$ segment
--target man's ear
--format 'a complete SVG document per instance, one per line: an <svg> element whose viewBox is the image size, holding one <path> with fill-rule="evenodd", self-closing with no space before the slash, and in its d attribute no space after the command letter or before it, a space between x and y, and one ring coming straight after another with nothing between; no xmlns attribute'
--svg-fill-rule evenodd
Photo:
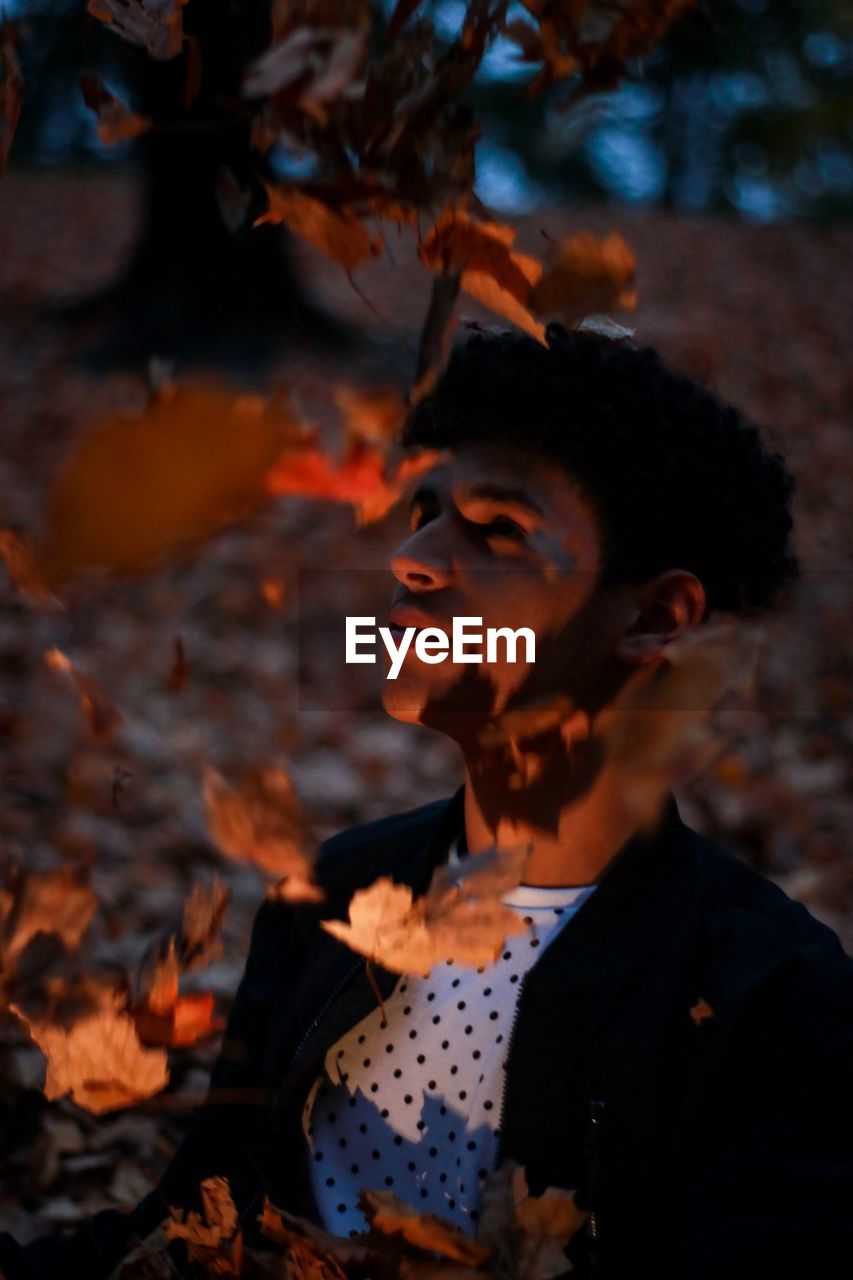
<svg viewBox="0 0 853 1280"><path fill-rule="evenodd" d="M662 659L669 644L688 629L699 625L706 611L706 597L703 585L694 574L686 570L673 569L664 572L640 586L632 603L632 618L622 635L617 651L620 657L630 665L637 665Z"/></svg>

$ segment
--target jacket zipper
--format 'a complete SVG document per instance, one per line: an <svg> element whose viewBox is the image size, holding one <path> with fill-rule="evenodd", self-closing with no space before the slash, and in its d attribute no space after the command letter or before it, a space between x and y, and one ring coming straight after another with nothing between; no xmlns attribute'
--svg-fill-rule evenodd
<svg viewBox="0 0 853 1280"><path fill-rule="evenodd" d="M600 1142L602 1126L606 1109L605 1103L600 1100L590 1100L585 1148L589 1160L589 1184L590 1208L586 1223L589 1261L589 1275L593 1277L599 1275L600 1235L600 1227L597 1209L597 1195L601 1178L601 1151Z"/></svg>
<svg viewBox="0 0 853 1280"><path fill-rule="evenodd" d="M354 976L363 963L363 959L358 959L353 964L309 1024L303 1033L292 1056L291 1062L295 1061L310 1036L320 1023L335 1001ZM238 1217L238 1226L241 1226L248 1216L261 1200L266 1189L263 1181L259 1181L258 1188ZM276 1100L273 1105L276 1110L280 1107L283 1090L280 1088Z"/></svg>
<svg viewBox="0 0 853 1280"><path fill-rule="evenodd" d="M519 984L518 995L510 1029L504 1068L504 1077L499 1115L498 1119L495 1164L496 1170L500 1166L503 1144L503 1131L506 1102L509 1066L516 1033L527 974L525 974Z"/></svg>

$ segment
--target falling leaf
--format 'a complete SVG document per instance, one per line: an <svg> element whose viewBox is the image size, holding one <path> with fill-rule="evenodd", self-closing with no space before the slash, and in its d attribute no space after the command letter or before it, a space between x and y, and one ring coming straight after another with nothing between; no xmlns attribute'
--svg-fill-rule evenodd
<svg viewBox="0 0 853 1280"><path fill-rule="evenodd" d="M333 389L333 399L343 414L345 434L348 440L385 445L393 441L401 429L406 407L401 393L395 388L382 387L362 388L339 386Z"/></svg>
<svg viewBox="0 0 853 1280"><path fill-rule="evenodd" d="M70 1093L72 1100L82 1108L96 1114L133 1105L159 1092L166 1086L169 1077L165 1052L160 1049L147 1049L142 1046L132 1018L127 1014L109 1009L103 1009L80 1020L68 1029L46 1023L30 1022L17 1004L9 1008L23 1021L28 1033L48 1059L44 1094L51 1101Z"/></svg>
<svg viewBox="0 0 853 1280"><path fill-rule="evenodd" d="M4 174L23 103L23 78L17 52L17 25L4 19L0 24L0 175Z"/></svg>
<svg viewBox="0 0 853 1280"><path fill-rule="evenodd" d="M17 533L10 529L0 529L0 555L5 561L9 574L18 590L35 604L41 607L56 610L63 608L62 604L50 589L39 564L35 547L29 535Z"/></svg>
<svg viewBox="0 0 853 1280"><path fill-rule="evenodd" d="M76 446L53 487L47 511L47 531L39 553L49 583L61 582L85 568L101 567L114 574L131 574L146 570L172 549L200 538L247 513L266 497L264 477L284 448L307 437L286 404L238 394L221 384L200 383L165 389L154 395L147 409L137 416L117 416L93 423Z"/></svg>
<svg viewBox="0 0 853 1280"><path fill-rule="evenodd" d="M97 909L98 903L89 883L88 868L66 866L54 870L36 871L14 866L7 869L0 896L0 954L3 970L11 966L33 937L40 932L56 934L68 950L77 949Z"/></svg>
<svg viewBox="0 0 853 1280"><path fill-rule="evenodd" d="M158 1046L166 1048L178 1048L191 1046L206 1036L222 1030L224 1021L214 1016L215 998L212 991L180 995L176 991L174 1001L169 1007L156 1010L149 1004L142 1003L134 1006L129 1010L141 1042L146 1046Z"/></svg>
<svg viewBox="0 0 853 1280"><path fill-rule="evenodd" d="M115 96L92 74L84 74L79 78L85 104L96 114L98 122L98 136L103 145L113 145L129 141L149 131L152 123L150 119L133 112Z"/></svg>
<svg viewBox="0 0 853 1280"><path fill-rule="evenodd" d="M343 1280L347 1273L345 1269L348 1263L363 1264L369 1256L365 1244L331 1234L314 1223L273 1206L265 1195L262 1212L257 1218L262 1233L277 1244L296 1254L301 1265L305 1266L305 1280Z"/></svg>
<svg viewBox="0 0 853 1280"><path fill-rule="evenodd" d="M690 1009L690 1015L695 1024L699 1025L707 1019L713 1018L714 1014L713 1008L703 998L699 998L696 1002Z"/></svg>
<svg viewBox="0 0 853 1280"><path fill-rule="evenodd" d="M419 258L429 269L448 274L461 267L461 287L486 306L504 316L544 344L544 326L530 314L528 299L531 289L540 278L543 270L539 261L510 249L516 233L514 228L485 221L475 221L461 209L451 209L441 215L419 246Z"/></svg>
<svg viewBox="0 0 853 1280"><path fill-rule="evenodd" d="M320 901L324 895L313 880L312 861L305 852L308 830L290 778L282 768L271 766L247 770L237 790L232 790L215 768L206 765L203 785L207 824L212 837L221 851L231 858L249 862L284 881L276 889L276 895L288 901Z"/></svg>
<svg viewBox="0 0 853 1280"><path fill-rule="evenodd" d="M381 253L381 242L378 237L371 238L369 231L357 217L345 207L335 208L323 201L298 190L268 185L269 207L268 212L256 220L255 225L283 222L293 233L304 239L348 271Z"/></svg>
<svg viewBox="0 0 853 1280"><path fill-rule="evenodd" d="M72 661L63 652L55 647L45 652L44 659L47 666L52 670L66 674L72 683L93 735L97 739L103 741L108 740L122 724L122 717L105 692L94 678L80 671Z"/></svg>
<svg viewBox="0 0 853 1280"><path fill-rule="evenodd" d="M764 628L748 625L735 617L724 617L687 631L667 646L665 656L658 665L641 667L628 679L614 701L597 716L592 731L602 738L611 766L621 777L622 795L642 827L653 825L668 791L697 777L725 745L712 722L712 711L728 691L743 697L753 676Z"/></svg>
<svg viewBox="0 0 853 1280"><path fill-rule="evenodd" d="M222 951L221 931L231 892L219 876L214 876L210 885L200 881L195 882L184 905L182 923L182 933L179 946L180 961L185 972L191 972L204 966Z"/></svg>
<svg viewBox="0 0 853 1280"><path fill-rule="evenodd" d="M121 38L133 44L146 48L150 56L156 60L169 60L179 55L183 45L182 7L186 0L88 0L87 9L90 14L106 24Z"/></svg>
<svg viewBox="0 0 853 1280"><path fill-rule="evenodd" d="M388 1191L362 1190L358 1202L372 1228L386 1235L400 1235L409 1245L470 1266L477 1266L487 1260L490 1249L471 1239L461 1230L430 1214L423 1214Z"/></svg>
<svg viewBox="0 0 853 1280"><path fill-rule="evenodd" d="M415 378L408 397L408 405L413 408L434 389L450 358L454 333L458 322L456 306L462 278L462 268L458 267L451 272L439 274L433 282L427 316L421 333Z"/></svg>
<svg viewBox="0 0 853 1280"><path fill-rule="evenodd" d="M426 894L414 901L411 888L382 877L367 889L357 891L349 903L349 922L322 921L322 927L354 950L392 971L422 977L436 964L451 958L460 965L475 967L494 963L507 937L524 932L527 928L515 912L500 901L501 896L519 883L526 858L525 850L495 849L472 856L464 868L440 866L435 871Z"/></svg>
<svg viewBox="0 0 853 1280"><path fill-rule="evenodd" d="M260 585L262 596L269 607L277 612L281 612L284 606L284 603L286 591L284 582L280 579L264 579Z"/></svg>
<svg viewBox="0 0 853 1280"><path fill-rule="evenodd" d="M527 302L534 313L543 317L557 317L569 326L587 315L620 307L631 309L637 304L634 286L635 262L633 253L623 238L616 231L602 239L586 231L566 237L560 244L554 260L545 270L530 292Z"/></svg>
<svg viewBox="0 0 853 1280"><path fill-rule="evenodd" d="M178 635L175 639L175 651L172 665L167 682L168 689L172 692L178 692L183 688L188 678L191 668L186 654L186 650L183 638Z"/></svg>

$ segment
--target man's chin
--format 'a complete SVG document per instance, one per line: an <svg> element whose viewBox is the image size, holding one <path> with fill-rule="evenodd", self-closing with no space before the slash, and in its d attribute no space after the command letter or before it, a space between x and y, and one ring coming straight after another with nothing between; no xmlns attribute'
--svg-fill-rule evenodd
<svg viewBox="0 0 853 1280"><path fill-rule="evenodd" d="M475 679L469 666L461 677L458 672L454 680L422 678L419 673L402 671L396 680L386 679L382 694L382 705L387 714L404 723L419 724L432 728L458 741L465 739L476 733L490 717L495 692L489 680Z"/></svg>

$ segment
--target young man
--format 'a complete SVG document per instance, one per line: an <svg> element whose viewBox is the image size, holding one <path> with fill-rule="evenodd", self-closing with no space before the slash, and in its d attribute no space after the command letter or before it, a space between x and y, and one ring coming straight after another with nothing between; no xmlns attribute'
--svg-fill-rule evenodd
<svg viewBox="0 0 853 1280"><path fill-rule="evenodd" d="M523 1166L533 1195L551 1186L573 1189L588 1218L566 1251L576 1275L619 1280L648 1275L663 1280L827 1280L853 1276L853 965L833 933L758 873L684 824L671 792L654 827L639 829L621 780L595 737L543 731L520 780L517 755L482 746L484 724L512 706L562 696L593 720L643 664L665 664L668 646L721 611L753 619L776 606L799 573L790 546L792 477L737 411L665 367L652 350L552 326L547 348L523 336L478 334L457 350L435 393L410 416L403 443L446 450L417 488L410 535L393 555L392 635L477 616L485 627L532 628L536 661L429 664L411 647L383 697L390 715L447 733L460 746L465 779L453 797L345 831L323 845L317 871L327 897L320 906L264 902L206 1104L156 1190L131 1214L101 1213L68 1241L44 1240L22 1250L0 1239L0 1264L8 1277L102 1277L174 1204L194 1205L202 1177L226 1175L248 1232L265 1196L344 1235L359 1228L358 1190L381 1187L474 1233L483 1177L506 1158ZM475 970L448 959L424 977L401 976L365 962L319 925L346 916L352 895L385 874L421 893L441 862L466 863L495 844L528 847L523 883L503 899L521 920L495 963Z"/></svg>

